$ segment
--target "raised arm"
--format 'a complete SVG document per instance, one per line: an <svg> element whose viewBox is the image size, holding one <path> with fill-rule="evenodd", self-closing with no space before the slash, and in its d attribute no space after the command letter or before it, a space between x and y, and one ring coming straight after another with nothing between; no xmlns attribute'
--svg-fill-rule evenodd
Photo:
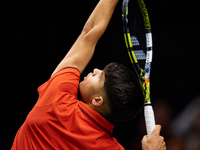
<svg viewBox="0 0 200 150"><path fill-rule="evenodd" d="M105 31L109 23L115 8L119 0L100 0L87 21L81 33L67 54L54 71L52 75L54 74L61 69L68 66L72 67L76 67L82 73L85 68L91 59L94 53L95 47L99 39Z"/></svg>

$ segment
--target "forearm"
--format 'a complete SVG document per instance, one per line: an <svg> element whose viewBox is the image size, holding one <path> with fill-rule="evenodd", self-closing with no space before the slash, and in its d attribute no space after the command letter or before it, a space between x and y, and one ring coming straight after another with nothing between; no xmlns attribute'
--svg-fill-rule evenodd
<svg viewBox="0 0 200 150"><path fill-rule="evenodd" d="M81 72L83 71L91 59L93 55L97 42L102 35L105 31L108 25L113 13L116 6L119 0L100 0L87 21L82 31L82 32L70 50L61 62L54 71L52 75L54 74L61 69L68 66L72 66L77 68Z"/></svg>
<svg viewBox="0 0 200 150"><path fill-rule="evenodd" d="M105 31L109 23L115 8L119 0L100 0L99 2L93 11L86 23L83 29L82 33L85 33L87 37L92 37L92 39L98 41L98 40L102 35Z"/></svg>

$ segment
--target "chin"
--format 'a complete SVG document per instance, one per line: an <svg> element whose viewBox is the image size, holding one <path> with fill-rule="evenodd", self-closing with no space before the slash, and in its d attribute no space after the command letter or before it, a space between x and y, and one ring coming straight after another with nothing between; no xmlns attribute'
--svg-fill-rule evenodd
<svg viewBox="0 0 200 150"><path fill-rule="evenodd" d="M80 85L81 87L81 83L80 82L79 87L78 91L79 89L78 94L78 99L84 102L83 98L81 92L82 94L81 90Z"/></svg>

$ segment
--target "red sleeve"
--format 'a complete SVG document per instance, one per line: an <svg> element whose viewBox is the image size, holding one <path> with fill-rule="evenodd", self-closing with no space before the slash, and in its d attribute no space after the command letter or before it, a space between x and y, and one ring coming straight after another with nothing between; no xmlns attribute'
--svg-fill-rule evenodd
<svg viewBox="0 0 200 150"><path fill-rule="evenodd" d="M77 97L78 92L78 88L80 79L80 73L78 69L71 67L66 67L68 68L64 68L52 76L48 81L41 85L38 89L39 96L38 101L42 101L47 105L59 99L65 95L70 93L72 95Z"/></svg>

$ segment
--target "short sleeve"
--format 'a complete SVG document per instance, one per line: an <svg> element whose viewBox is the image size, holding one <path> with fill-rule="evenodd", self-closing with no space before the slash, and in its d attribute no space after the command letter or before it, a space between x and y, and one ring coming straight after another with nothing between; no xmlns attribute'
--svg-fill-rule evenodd
<svg viewBox="0 0 200 150"><path fill-rule="evenodd" d="M63 68L63 69L59 71L55 74L46 82L38 88L38 92L39 96L38 101L42 101L42 105L47 105L54 102L62 97L67 94L74 95L72 96L77 96L78 92L78 88L80 79L80 73L78 69L71 67L66 67L68 68Z"/></svg>

